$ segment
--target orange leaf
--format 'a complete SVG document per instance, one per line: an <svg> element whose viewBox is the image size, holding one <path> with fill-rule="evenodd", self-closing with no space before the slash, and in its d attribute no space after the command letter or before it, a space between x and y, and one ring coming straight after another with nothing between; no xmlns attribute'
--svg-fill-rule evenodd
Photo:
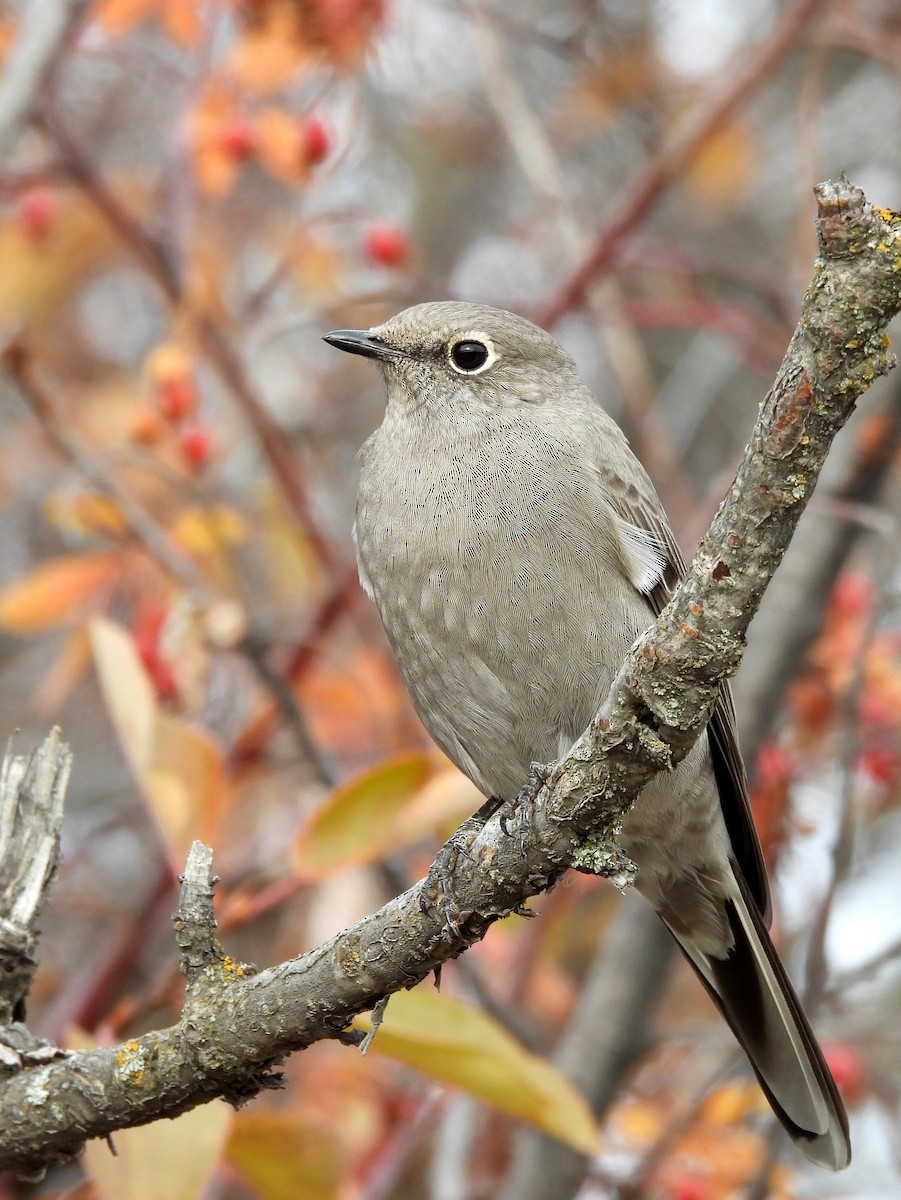
<svg viewBox="0 0 901 1200"><path fill-rule="evenodd" d="M0 590L0 626L17 634L35 634L55 628L80 615L87 609L100 603L118 582L122 573L123 558L119 550L66 556L46 561L23 577Z"/></svg>
<svg viewBox="0 0 901 1200"><path fill-rule="evenodd" d="M599 1133L586 1098L559 1070L518 1043L495 1019L460 1000L423 987L391 996L384 1021L372 1042L372 1049L445 1083L461 1088L507 1115L526 1122L583 1153L591 1155L598 1150ZM357 1023L367 1028L366 1019Z"/></svg>
<svg viewBox="0 0 901 1200"><path fill-rule="evenodd" d="M93 18L110 34L114 36L125 34L137 24L145 19L155 8L155 0L99 0L94 9Z"/></svg>
<svg viewBox="0 0 901 1200"><path fill-rule="evenodd" d="M159 17L161 25L173 40L182 47L189 47L197 45L206 30L202 18L203 6L197 3L197 0L164 0Z"/></svg>
<svg viewBox="0 0 901 1200"><path fill-rule="evenodd" d="M152 15L156 16L159 23L173 41L182 46L196 45L204 31L200 8L196 0L99 0L94 13L95 18L112 36L121 36Z"/></svg>
<svg viewBox="0 0 901 1200"><path fill-rule="evenodd" d="M296 116L280 108L270 107L259 112L256 124L257 151L260 162L276 180L289 185L305 179L309 174L309 167L303 149L301 130Z"/></svg>
<svg viewBox="0 0 901 1200"><path fill-rule="evenodd" d="M47 672L43 675L32 696L32 703L36 712L46 716L56 711L68 698L89 670L91 663L90 642L85 624L80 625L68 634L59 652Z"/></svg>
<svg viewBox="0 0 901 1200"><path fill-rule="evenodd" d="M261 92L270 92L289 83L310 60L309 49L301 29L302 7L291 0L271 0L264 6L259 7L254 20L247 24L229 58L228 69L241 86Z"/></svg>

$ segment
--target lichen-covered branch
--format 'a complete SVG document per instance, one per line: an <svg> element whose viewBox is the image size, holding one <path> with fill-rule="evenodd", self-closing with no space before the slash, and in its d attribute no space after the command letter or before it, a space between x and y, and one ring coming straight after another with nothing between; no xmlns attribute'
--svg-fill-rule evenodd
<svg viewBox="0 0 901 1200"><path fill-rule="evenodd" d="M521 837L506 834L497 818L488 823L455 866L455 890L461 911L458 927L451 929L424 881L317 949L257 975L223 957L211 929L209 860L199 855L189 876L201 904L180 906L179 943L191 983L183 1019L172 1028L20 1073L7 1081L0 1093L0 1166L27 1167L72 1152L83 1138L178 1113L218 1094L238 1101L277 1081L276 1066L285 1054L326 1037L344 1037L349 1020L394 991L410 986L483 935L493 921L511 913L573 865L607 874L627 868L614 840L622 816L648 778L684 756L705 725L722 679L734 672L741 658L745 633L807 501L832 442L863 390L890 366L885 326L901 307L901 218L869 206L860 190L843 179L816 188L820 254L798 326L775 384L761 406L754 434L732 487L671 603L629 655L604 707L567 759L523 794L532 819Z"/></svg>

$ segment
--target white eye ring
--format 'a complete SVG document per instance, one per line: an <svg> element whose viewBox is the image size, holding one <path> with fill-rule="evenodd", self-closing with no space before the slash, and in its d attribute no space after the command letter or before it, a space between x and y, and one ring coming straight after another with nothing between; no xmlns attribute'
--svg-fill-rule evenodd
<svg viewBox="0 0 901 1200"><path fill-rule="evenodd" d="M448 360L452 369L459 374L467 376L478 375L489 369L498 358L493 342L487 336L479 331L470 331L453 339L448 346ZM477 350L483 350L485 354L484 360L471 367L464 365L466 356L471 349L473 356L473 361L477 362Z"/></svg>

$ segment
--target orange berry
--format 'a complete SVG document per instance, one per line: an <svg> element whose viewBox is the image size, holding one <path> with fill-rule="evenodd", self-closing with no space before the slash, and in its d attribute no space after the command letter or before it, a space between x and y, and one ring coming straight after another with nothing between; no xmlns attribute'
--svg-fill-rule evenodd
<svg viewBox="0 0 901 1200"><path fill-rule="evenodd" d="M142 445L152 445L160 441L166 431L166 426L159 412L154 409L142 406L135 411L132 418L130 437L133 442Z"/></svg>

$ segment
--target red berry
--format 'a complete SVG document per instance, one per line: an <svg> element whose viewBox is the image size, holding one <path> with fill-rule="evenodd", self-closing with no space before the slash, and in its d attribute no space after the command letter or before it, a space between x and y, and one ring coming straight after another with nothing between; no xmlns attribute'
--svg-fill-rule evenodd
<svg viewBox="0 0 901 1200"><path fill-rule="evenodd" d="M755 776L756 783L761 787L772 787L783 784L789 778L791 770L791 763L788 755L782 745L773 741L763 743L759 751L756 765Z"/></svg>
<svg viewBox="0 0 901 1200"><path fill-rule="evenodd" d="M667 1200L709 1200L711 1194L707 1180L697 1175L686 1175L672 1183L667 1190Z"/></svg>
<svg viewBox="0 0 901 1200"><path fill-rule="evenodd" d="M173 668L162 654L161 643L165 624L168 618L168 609L161 605L152 605L138 618L132 631L132 635L140 658L153 684L159 698L165 700L174 699L178 694L178 685Z"/></svg>
<svg viewBox="0 0 901 1200"><path fill-rule="evenodd" d="M897 751L891 746L884 744L877 744L866 748L860 755L859 762L862 769L874 780L885 785L891 785L898 779L899 771L899 757Z"/></svg>
<svg viewBox="0 0 901 1200"><path fill-rule="evenodd" d="M873 584L867 577L848 571L835 582L831 599L831 607L834 615L848 617L865 615L871 610L875 599Z"/></svg>
<svg viewBox="0 0 901 1200"><path fill-rule="evenodd" d="M179 447L183 458L188 466L195 470L199 470L206 466L214 454L215 448L215 441L212 431L206 426L196 425L183 429L179 441Z"/></svg>
<svg viewBox="0 0 901 1200"><path fill-rule="evenodd" d="M409 251L409 244L406 232L399 226L387 224L379 224L371 227L366 233L364 244L366 253L370 260L380 265L393 268L402 264L407 258Z"/></svg>
<svg viewBox="0 0 901 1200"><path fill-rule="evenodd" d="M175 423L191 416L196 411L198 396L196 385L192 377L186 374L178 374L160 379L156 391L156 402L159 412L167 421Z"/></svg>
<svg viewBox="0 0 901 1200"><path fill-rule="evenodd" d="M41 241L49 235L57 223L60 213L60 206L57 193L47 187L35 186L24 191L18 200L18 215L22 226L29 237L36 241Z"/></svg>
<svg viewBox="0 0 901 1200"><path fill-rule="evenodd" d="M332 140L330 130L322 118L313 115L305 118L301 126L301 141L303 158L307 165L313 166L323 161L329 154Z"/></svg>
<svg viewBox="0 0 901 1200"><path fill-rule="evenodd" d="M221 148L228 156L237 161L242 161L248 158L253 150L254 142L254 134L250 123L239 114L224 122L219 131L219 143Z"/></svg>
<svg viewBox="0 0 901 1200"><path fill-rule="evenodd" d="M827 1043L822 1046L823 1053L837 1086L848 1103L853 1104L861 1100L866 1090L866 1070L857 1048L846 1043Z"/></svg>

